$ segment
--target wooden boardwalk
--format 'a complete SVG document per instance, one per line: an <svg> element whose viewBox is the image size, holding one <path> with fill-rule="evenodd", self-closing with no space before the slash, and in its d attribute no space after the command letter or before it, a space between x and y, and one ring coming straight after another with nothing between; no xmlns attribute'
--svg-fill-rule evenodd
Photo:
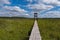
<svg viewBox="0 0 60 40"><path fill-rule="evenodd" d="M40 32L38 26L36 19L35 21L31 34L29 40L41 40L41 37Z"/></svg>

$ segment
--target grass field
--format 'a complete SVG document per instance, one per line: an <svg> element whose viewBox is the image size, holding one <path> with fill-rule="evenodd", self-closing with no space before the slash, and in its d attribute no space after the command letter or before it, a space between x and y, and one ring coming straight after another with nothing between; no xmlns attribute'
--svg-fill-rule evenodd
<svg viewBox="0 0 60 40"><path fill-rule="evenodd" d="M29 37L34 23L34 20L32 19L18 18L0 18L0 40L29 40ZM42 39L43 40L60 40L60 19L38 19L38 25L41 33Z"/></svg>
<svg viewBox="0 0 60 40"><path fill-rule="evenodd" d="M60 19L38 19L39 28L41 33L42 39L43 40L60 40Z"/></svg>
<svg viewBox="0 0 60 40"><path fill-rule="evenodd" d="M28 40L30 34L33 24L34 20L32 19L28 19L20 18L22 19L18 18L0 18L0 40Z"/></svg>

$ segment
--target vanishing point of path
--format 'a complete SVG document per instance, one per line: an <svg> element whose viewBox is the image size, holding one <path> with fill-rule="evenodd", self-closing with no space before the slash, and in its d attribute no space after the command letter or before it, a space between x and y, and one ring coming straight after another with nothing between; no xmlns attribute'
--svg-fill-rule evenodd
<svg viewBox="0 0 60 40"><path fill-rule="evenodd" d="M41 40L41 37L40 32L38 26L36 19L35 21L31 34L29 40Z"/></svg>

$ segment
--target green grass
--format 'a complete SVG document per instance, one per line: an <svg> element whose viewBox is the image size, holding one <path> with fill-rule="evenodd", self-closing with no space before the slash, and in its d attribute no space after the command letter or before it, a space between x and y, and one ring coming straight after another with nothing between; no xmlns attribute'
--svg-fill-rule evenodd
<svg viewBox="0 0 60 40"><path fill-rule="evenodd" d="M29 37L33 26L34 20L33 19L19 18L0 18L0 40L29 40ZM38 19L38 23L41 34L42 38L42 40L60 40L60 19Z"/></svg>
<svg viewBox="0 0 60 40"><path fill-rule="evenodd" d="M38 19L39 28L41 33L42 39L43 40L60 40L60 19Z"/></svg>
<svg viewBox="0 0 60 40"><path fill-rule="evenodd" d="M30 34L33 24L34 20L32 19L28 19L20 18L22 19L18 18L0 18L0 40L28 40Z"/></svg>

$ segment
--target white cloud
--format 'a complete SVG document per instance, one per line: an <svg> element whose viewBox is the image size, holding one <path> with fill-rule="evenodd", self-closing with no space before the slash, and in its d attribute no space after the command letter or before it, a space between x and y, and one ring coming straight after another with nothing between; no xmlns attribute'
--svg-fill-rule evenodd
<svg viewBox="0 0 60 40"><path fill-rule="evenodd" d="M42 2L49 4L56 5L60 5L60 1L58 0L42 0Z"/></svg>
<svg viewBox="0 0 60 40"><path fill-rule="evenodd" d="M8 1L10 0L0 0L0 7L3 7L4 4L12 4Z"/></svg>
<svg viewBox="0 0 60 40"><path fill-rule="evenodd" d="M42 15L40 15L40 17L45 18L60 18L60 11L50 11Z"/></svg>
<svg viewBox="0 0 60 40"><path fill-rule="evenodd" d="M60 6L60 1L59 0L26 0L32 2L26 6L27 6L29 9L32 9L33 11L43 11L43 10L48 10L56 6ZM31 4L34 1L37 2L35 4ZM46 5L46 4L49 4L49 5ZM45 3L47 3L45 4ZM54 6L54 5L56 5Z"/></svg>
<svg viewBox="0 0 60 40"><path fill-rule="evenodd" d="M38 10L42 9L41 10L47 9L53 7L49 5L39 4L31 4L33 5L29 5L28 4L29 8L34 9L40 9Z"/></svg>
<svg viewBox="0 0 60 40"><path fill-rule="evenodd" d="M29 2L33 2L33 0L26 0Z"/></svg>
<svg viewBox="0 0 60 40"><path fill-rule="evenodd" d="M30 2L29 4L27 5L27 9L31 9L32 12L33 13L33 11L35 12L38 12L39 13L41 11L49 10L49 9L54 8L55 6L60 6L60 1L59 0L26 0ZM29 13L27 11L19 7L19 6L3 6L3 10L2 11L0 11L0 16L30 16L29 14L26 14L26 13ZM45 13L43 15L40 15L40 17L47 17L47 18L50 18L50 17L52 18L52 17L60 17L60 12L59 11L49 11L49 12ZM9 2L9 0L0 0L0 6L5 4L12 4ZM33 1L37 3L32 4ZM33 16L33 14L30 15ZM48 4L47 6L46 4ZM45 4L45 3L47 3ZM54 5L56 5L54 6ZM32 11L32 10L34 10ZM29 10L28 10L29 11Z"/></svg>
<svg viewBox="0 0 60 40"><path fill-rule="evenodd" d="M24 14L27 16L29 16L29 14Z"/></svg>
<svg viewBox="0 0 60 40"><path fill-rule="evenodd" d="M31 3L33 2L40 3L42 1L40 0L26 0Z"/></svg>
<svg viewBox="0 0 60 40"><path fill-rule="evenodd" d="M28 12L27 11L23 9L18 6L2 6L5 4L12 4L8 1L10 0L0 0L0 6L2 7L0 11L0 17L6 16L4 17L8 16L6 17L18 16L28 16L28 14L24 14Z"/></svg>
<svg viewBox="0 0 60 40"><path fill-rule="evenodd" d="M1 0L2 2L6 4L10 4L9 0Z"/></svg>
<svg viewBox="0 0 60 40"><path fill-rule="evenodd" d="M44 10L50 9L54 7L50 5L46 5L42 3L38 4L29 4L28 7L29 9L33 9L32 10L37 12L38 10L38 12Z"/></svg>
<svg viewBox="0 0 60 40"><path fill-rule="evenodd" d="M0 4L10 4L9 0L0 0Z"/></svg>
<svg viewBox="0 0 60 40"><path fill-rule="evenodd" d="M21 13L26 12L28 11L24 11L26 10L19 8L21 7L15 6L6 6L3 8L8 10L20 12Z"/></svg>
<svg viewBox="0 0 60 40"><path fill-rule="evenodd" d="M34 1L40 3L44 2L45 3L55 5L60 5L60 0L29 0L27 1L33 2Z"/></svg>
<svg viewBox="0 0 60 40"><path fill-rule="evenodd" d="M15 6L4 6L2 11L1 9L0 12L0 17L3 16L7 17L5 16L10 17L16 16L19 17L17 16L22 17L26 17L30 15L26 13L28 12L27 11L23 9L19 8L21 7Z"/></svg>
<svg viewBox="0 0 60 40"><path fill-rule="evenodd" d="M26 0L32 2L28 4L27 7L28 9L31 9L31 11L34 11L34 12L40 12L40 11L49 10L55 7L54 5L46 5L45 3L47 3L48 4L49 2L53 0ZM60 2L54 3L56 5L59 4ZM30 4L35 1L35 3L34 4ZM53 2L49 4L52 4ZM56 1L55 2L56 2Z"/></svg>

